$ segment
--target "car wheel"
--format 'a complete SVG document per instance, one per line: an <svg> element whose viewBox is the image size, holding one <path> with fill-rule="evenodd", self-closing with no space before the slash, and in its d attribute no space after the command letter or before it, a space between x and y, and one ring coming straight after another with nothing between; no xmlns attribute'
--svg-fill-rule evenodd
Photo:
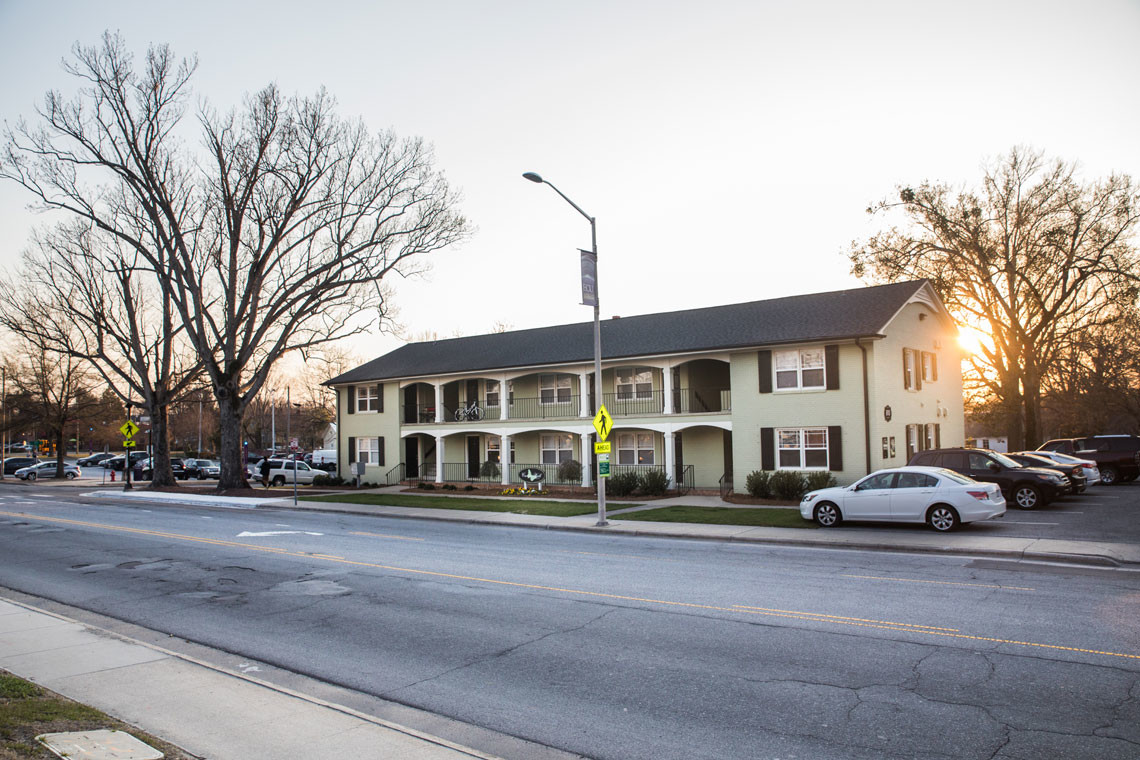
<svg viewBox="0 0 1140 760"><path fill-rule="evenodd" d="M927 517L927 524L933 529L939 532L948 532L956 529L960 524L960 519L956 511L951 506L939 504L932 507L929 511Z"/></svg>
<svg viewBox="0 0 1140 760"><path fill-rule="evenodd" d="M836 505L830 502L822 502L815 507L814 514L814 520L820 527L833 527L839 524L842 518L840 511Z"/></svg>
<svg viewBox="0 0 1140 760"><path fill-rule="evenodd" d="M71 471L69 471L65 473L65 477L69 480L74 480L77 476L76 472Z"/></svg>
<svg viewBox="0 0 1140 760"><path fill-rule="evenodd" d="M28 480L35 481L37 478L37 473L33 472L29 472L26 477Z"/></svg>
<svg viewBox="0 0 1140 760"><path fill-rule="evenodd" d="M1031 485L1022 485L1015 488L1014 495L1014 501L1018 508L1025 510L1029 510L1034 509L1041 505L1041 497L1037 488Z"/></svg>
<svg viewBox="0 0 1140 760"><path fill-rule="evenodd" d="M1109 466L1101 467L1101 480L1103 485L1115 485L1119 483L1119 474L1115 467Z"/></svg>
<svg viewBox="0 0 1140 760"><path fill-rule="evenodd" d="M279 487L285 485L285 478L281 475L274 477L272 481L272 485Z"/></svg>

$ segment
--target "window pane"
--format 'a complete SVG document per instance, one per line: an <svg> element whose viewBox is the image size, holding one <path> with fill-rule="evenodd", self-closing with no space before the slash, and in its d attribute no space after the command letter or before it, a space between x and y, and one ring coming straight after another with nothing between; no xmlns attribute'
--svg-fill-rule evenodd
<svg viewBox="0 0 1140 760"><path fill-rule="evenodd" d="M802 374L803 387L824 387L824 369L805 369Z"/></svg>
<svg viewBox="0 0 1140 760"><path fill-rule="evenodd" d="M556 463L556 459L557 451L545 449L542 451L542 455L541 459L543 464L552 464Z"/></svg>
<svg viewBox="0 0 1140 760"><path fill-rule="evenodd" d="M800 467L800 455L798 450L786 451L788 450L781 450L779 456L779 463L781 467L790 468L796 468Z"/></svg>
<svg viewBox="0 0 1140 760"><path fill-rule="evenodd" d="M618 453L618 463L625 465L634 464L635 456L635 452L630 449L620 449Z"/></svg>
<svg viewBox="0 0 1140 760"><path fill-rule="evenodd" d="M567 375L562 376L557 376L556 382L556 386L561 389L562 388L570 389L571 385L571 377Z"/></svg>
<svg viewBox="0 0 1140 760"><path fill-rule="evenodd" d="M635 439L633 434L629 433L624 433L618 435L618 444L620 448L632 448L634 445Z"/></svg>
<svg viewBox="0 0 1140 760"><path fill-rule="evenodd" d="M779 446L781 449L790 448L798 448L800 444L800 430L781 430L779 433Z"/></svg>
<svg viewBox="0 0 1140 760"><path fill-rule="evenodd" d="M811 349L800 352L802 367L807 368L822 368L824 365L824 353L822 349Z"/></svg>
<svg viewBox="0 0 1140 760"><path fill-rule="evenodd" d="M778 370L797 370L799 367L799 353L796 351L777 351L775 354L775 365Z"/></svg>
<svg viewBox="0 0 1140 760"><path fill-rule="evenodd" d="M822 429L808 429L804 431L805 441L805 446L818 448L822 447L827 448L827 431Z"/></svg>
<svg viewBox="0 0 1140 760"><path fill-rule="evenodd" d="M636 372L633 378L633 382L638 383L652 383L652 370L644 368Z"/></svg>
<svg viewBox="0 0 1140 760"><path fill-rule="evenodd" d="M827 449L809 449L805 451L805 467L827 467Z"/></svg>
<svg viewBox="0 0 1140 760"><path fill-rule="evenodd" d="M653 448L653 434L649 433L639 433L637 436L637 444L638 448Z"/></svg>
<svg viewBox="0 0 1140 760"><path fill-rule="evenodd" d="M798 373L794 371L779 371L776 373L777 383L777 388L793 388L798 387Z"/></svg>
<svg viewBox="0 0 1140 760"><path fill-rule="evenodd" d="M559 449L557 460L560 464L568 461L572 458L572 452L566 449Z"/></svg>
<svg viewBox="0 0 1140 760"><path fill-rule="evenodd" d="M638 449L638 463L650 465L654 464L654 451L651 449Z"/></svg>

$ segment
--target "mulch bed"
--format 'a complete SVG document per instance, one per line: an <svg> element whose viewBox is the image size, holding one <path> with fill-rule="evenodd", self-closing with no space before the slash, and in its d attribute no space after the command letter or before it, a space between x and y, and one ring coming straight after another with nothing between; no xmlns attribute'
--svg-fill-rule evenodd
<svg viewBox="0 0 1140 760"><path fill-rule="evenodd" d="M756 498L739 494L729 494L723 497L725 501L735 504L763 506L794 506L800 502L781 500Z"/></svg>

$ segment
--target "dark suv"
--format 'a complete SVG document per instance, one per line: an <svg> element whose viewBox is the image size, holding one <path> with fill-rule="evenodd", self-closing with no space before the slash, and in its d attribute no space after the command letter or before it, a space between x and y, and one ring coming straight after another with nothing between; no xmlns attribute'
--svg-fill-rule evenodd
<svg viewBox="0 0 1140 760"><path fill-rule="evenodd" d="M1113 485L1134 480L1140 475L1140 437L1129 435L1097 435L1081 438L1049 440L1037 449L1057 452L1095 461L1100 471L1103 485Z"/></svg>
<svg viewBox="0 0 1140 760"><path fill-rule="evenodd" d="M1046 505L1054 499L1070 490L1071 484L1064 475L1044 468L1025 467L1000 453L984 449L929 449L912 456L908 464L941 467L960 473L980 482L986 482L998 484L1006 499L1021 509L1032 509Z"/></svg>

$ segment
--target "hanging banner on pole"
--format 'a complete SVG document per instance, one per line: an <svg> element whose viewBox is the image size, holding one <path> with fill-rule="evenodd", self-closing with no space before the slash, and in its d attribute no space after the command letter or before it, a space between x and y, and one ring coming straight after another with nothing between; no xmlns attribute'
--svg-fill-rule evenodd
<svg viewBox="0 0 1140 760"><path fill-rule="evenodd" d="M590 251L580 249L581 267L582 304L593 306L598 304L596 285L597 281L596 264L596 254Z"/></svg>

